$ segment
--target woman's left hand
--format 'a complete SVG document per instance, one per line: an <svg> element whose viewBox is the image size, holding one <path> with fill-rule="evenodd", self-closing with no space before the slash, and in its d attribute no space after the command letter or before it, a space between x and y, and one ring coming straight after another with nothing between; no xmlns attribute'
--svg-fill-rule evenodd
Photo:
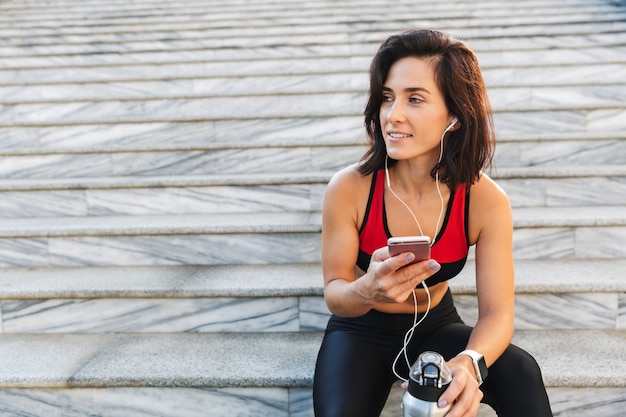
<svg viewBox="0 0 626 417"><path fill-rule="evenodd" d="M451 359L447 364L452 373L452 382L439 399L438 403L440 408L444 407L448 404L453 404L450 410L445 417L475 417L478 411L483 394L479 386L471 358L465 355L461 355Z"/></svg>

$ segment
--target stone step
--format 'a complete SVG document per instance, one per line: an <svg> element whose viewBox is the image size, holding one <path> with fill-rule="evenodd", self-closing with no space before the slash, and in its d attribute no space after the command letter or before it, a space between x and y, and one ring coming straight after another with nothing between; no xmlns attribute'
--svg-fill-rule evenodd
<svg viewBox="0 0 626 417"><path fill-rule="evenodd" d="M197 37L183 38L161 35L152 40L126 40L121 37L104 43L91 41L87 38L81 43L62 42L53 44L0 45L0 56L7 58L15 56L77 54L114 53L132 53L154 51L161 51L165 49L208 49L223 48L268 47L276 43L285 44L285 34L265 34L264 28L258 28L242 36L233 36L233 31L211 32ZM558 36L571 35L582 36L603 33L619 34L626 30L626 22L622 21L619 8L613 17L609 16L606 21L590 22L588 17L569 20L565 17L559 24L548 25L531 23L536 17L530 17L526 24L505 26L506 21L500 21L496 26L484 27L477 25L469 28L463 19L446 22L433 22L425 27L435 25L440 29L453 33L461 39L507 37L544 36ZM398 31L398 21L383 23L376 21L356 24L319 25L318 33L300 34L292 29L289 33L289 45L303 47L317 43L378 42L391 33Z"/></svg>
<svg viewBox="0 0 626 417"><path fill-rule="evenodd" d="M0 390L0 406L9 415L24 415L78 417L89 415L116 417L172 416L205 417L209 408L213 417L231 417L234 411L241 417L313 417L311 390L307 388L219 388L211 389L167 387L129 388L12 389ZM556 388L547 388L553 411L560 417L588 417L593 414L605 417L622 417L622 410L620 404L624 402L624 388ZM395 386L381 417L398 417L402 392L400 386ZM483 404L477 417L495 417L495 413Z"/></svg>
<svg viewBox="0 0 626 417"><path fill-rule="evenodd" d="M69 400L79 402L63 411L63 415L78 415L85 402L98 408L117 402L108 415L133 416L145 409L152 409L154 404L171 408L173 399L191 398L206 413L206 403L218 397L218 403L211 403L213 415L232 415L232 406L245 415L311 416L311 383L315 359L321 338L320 332L305 333L196 334L150 335L128 334L106 335L1 335L0 340L1 393L0 402L6 410L52 410L56 407L65 407ZM615 407L624 401L624 363L626 331L586 330L582 331L517 331L513 341L534 355L542 368L555 413L568 413L604 409L613 412L601 415L616 416ZM398 407L394 395L387 408ZM249 409L259 403L263 405L251 415ZM201 415L190 405L189 415ZM578 397L579 387L584 387L586 395ZM594 346L595 355L589 355L587 346ZM230 414L222 412L222 407L229 407ZM564 414L568 416L581 416L590 414Z"/></svg>
<svg viewBox="0 0 626 417"><path fill-rule="evenodd" d="M71 79L86 81L132 80L141 79L147 74L152 74L157 78L173 73L203 76L255 75L292 74L307 74L319 67L334 72L367 68L380 43L380 38L377 42L322 44L309 45L305 48L283 44L267 47L208 49L197 49L153 50L128 53L121 52L115 53L52 55L15 56L8 60L0 61L0 78L5 82L18 78L32 82L36 80L61 83ZM466 40L477 54L483 69L503 69L534 66L624 63L626 46L617 40L615 34L599 33L583 37L571 35L553 36L529 36L522 38L477 38ZM62 71L50 71L51 68L67 69Z"/></svg>
<svg viewBox="0 0 626 417"><path fill-rule="evenodd" d="M138 32L145 37L150 35L149 29L171 30L176 32L227 29L246 23L239 32L227 31L229 37L245 36L247 28L261 28L270 35L280 30L282 25L300 25L306 23L300 32L315 31L318 26L329 26L337 28L358 27L365 17L375 15L384 10L389 14L403 16L399 20L408 22L418 20L434 24L457 27L470 26L469 22L487 27L500 25L519 26L529 23L549 25L573 22L596 22L609 21L619 10L616 6L605 4L571 3L523 3L514 7L505 2L480 2L472 3L471 13L466 5L430 5L422 10L409 3L380 4L346 2L334 4L332 8L326 5L301 4L296 7L292 4L270 5L253 4L239 5L221 5L201 3L180 6L175 8L158 3L152 4L99 5L95 4L84 5L71 2L71 6L59 4L53 6L33 4L34 10L23 4L17 9L4 6L1 21L9 27L2 32L9 36L15 33L9 29L30 26L36 30L32 36L59 36L46 30L53 27L63 34L83 35L107 34L100 26L106 25L116 31L131 34ZM85 27L91 26L101 30L85 33ZM306 10L306 17L301 14Z"/></svg>
<svg viewBox="0 0 626 417"><path fill-rule="evenodd" d="M531 207L539 207L613 205L626 205L626 190L622 187L626 186L626 172L622 171L626 166L565 166L559 167L549 164L558 163L559 157L554 161L546 157L543 161L545 165L526 167L497 168L491 173L501 187L506 191L509 196L512 207L516 208ZM586 153L584 150L570 148L567 152L572 152L568 155L561 155L561 158L570 157L582 162ZM526 150L532 153L530 144Z"/></svg>
<svg viewBox="0 0 626 417"><path fill-rule="evenodd" d="M13 105L23 103L58 103L80 101L109 101L163 98L173 99L180 98L222 97L314 93L336 91L366 91L368 87L368 75L365 71L340 73L315 73L299 75L261 75L218 77L188 74L178 72L160 80L150 73L138 74L139 79L127 81L82 81L69 79L59 83L18 78L0 86L0 104ZM534 67L530 68L485 70L484 74L488 89L494 97L517 91L521 87L526 88L529 94L536 94L544 89L581 84L598 86L619 84L622 80L621 74L626 73L626 64L606 64L569 67Z"/></svg>
<svg viewBox="0 0 626 417"><path fill-rule="evenodd" d="M172 386L160 387L83 388L60 388L4 389L0 390L0 407L7 416L54 416L73 417L96 416L119 417L170 417L174 416L195 417L232 417L234 412L239 417L313 417L311 390L307 388L238 388L192 388Z"/></svg>
<svg viewBox="0 0 626 417"><path fill-rule="evenodd" d="M3 4L2 8L8 10L39 12L43 10L54 10L61 11L70 5L76 6L76 12L86 9L96 11L113 11L121 9L134 9L158 11L171 9L181 11L196 6L201 7L207 3L196 0L184 0L178 3L180 7L176 7L153 0L135 0L131 3L120 0L113 0L108 2L93 0L80 1L66 0L27 0L17 5L11 3ZM296 7L293 1L277 0L275 1L256 1L253 6L258 10L266 10L279 15L284 11L289 10L300 11L305 10L311 13L329 8L329 6L309 0L298 2ZM472 1L466 0L452 3L442 2L433 4L430 10L443 9L447 10L457 8L463 9L467 4L473 4L479 9L497 9L501 15L507 13L500 8L507 3L503 0ZM564 4L554 0L532 1L526 1L512 6L512 11L518 8L543 7L555 8L559 5L580 6L590 5L582 0L570 0ZM336 5L347 14L360 12L359 6L382 6L386 3L365 0L337 1ZM216 6L222 10L233 10L237 11L250 10L250 2L238 0L230 2L220 1L211 3ZM414 3L405 0L394 3L396 7L402 6L406 7ZM603 4L611 5L615 3L596 3L596 5ZM193 14L189 10L185 14Z"/></svg>
<svg viewBox="0 0 626 417"><path fill-rule="evenodd" d="M14 159L4 169L3 177L20 176L12 173L20 170L20 166L37 166L35 155L45 164L45 157L54 158L93 154L100 153L122 154L106 156L103 161L123 158L126 153L143 152L186 152L188 156L204 152L223 152L222 157L233 158L247 149L268 148L281 148L282 153L294 148L332 147L336 151L348 147L352 148L350 158L360 158L365 142L362 117L348 117L276 119L270 121L258 119L253 120L177 123L103 124L67 126L28 127L20 126L0 127L0 152L3 157L32 157L28 160ZM624 111L595 111L593 120L561 119L556 112L537 112L536 124L522 125L524 118L519 114L495 114L498 143L496 147L496 161L499 166L542 165L559 163L568 165L619 164L626 163L626 151L619 147L624 145L623 134L626 124L620 116ZM106 176L116 176L111 167ZM220 171L231 165L239 164L221 164ZM245 135L233 135L233 132L250 132ZM31 169L29 176L37 177ZM215 165L219 161L212 161L210 165Z"/></svg>
<svg viewBox="0 0 626 417"><path fill-rule="evenodd" d="M151 216L130 216L0 219L0 266L79 266L176 265L188 264L199 265L228 264L307 263L320 261L320 212L285 212L281 213L196 214ZM614 259L626 256L626 249L622 244L626 231L626 212L623 206L590 206L586 207L514 208L514 252L517 259Z"/></svg>
<svg viewBox="0 0 626 417"><path fill-rule="evenodd" d="M588 166L592 169L623 164L626 159L620 156L626 155L626 144L623 133L608 133L596 132L596 135L590 134L584 140L582 135L577 138L567 138L567 134L550 137L532 137L533 133L529 133L525 140L520 140L523 136L512 140L502 139L496 146L495 162L497 167L516 167L520 170L527 170L532 175L535 169L550 170L552 166L560 170L562 166L581 167ZM547 116L543 121L535 120L536 126L530 129L539 129L543 125L549 130L566 129L567 119L557 120L550 120L548 114L543 115ZM619 111L611 115L607 113L599 115L598 123L612 124L610 119L620 113ZM508 119L511 123L508 128L513 129L517 126L521 127L523 118L515 116ZM583 129L594 130L593 126L589 125Z"/></svg>
<svg viewBox="0 0 626 417"><path fill-rule="evenodd" d="M168 99L161 98L103 101L82 101L55 103L21 103L3 106L3 111L0 115L1 127L18 126L72 125L77 124L179 122L212 121L223 119L238 120L265 118L286 118L356 116L361 114L366 100L366 95L361 88L348 91L285 94L280 101L274 95L257 95L253 101L249 96L219 97L206 96ZM626 88L621 84L610 85L491 89L490 96L495 113L513 114L517 117L523 116L530 125L533 117L525 112L560 112L575 117L593 118L595 112L602 111L623 112L626 99Z"/></svg>
<svg viewBox="0 0 626 417"><path fill-rule="evenodd" d="M322 295L322 271L319 263L304 263L300 264L264 264L194 265L162 266L84 267L0 268L0 290L3 299L51 299L64 297L74 299L118 298L158 298L225 297L235 298L276 297L314 297ZM554 260L544 259L540 260L515 260L516 279L515 286L517 295L528 295L550 293L615 293L626 292L626 282L623 278L623 273L626 269L626 259ZM450 282L452 292L458 296L475 295L474 274L474 261L468 260L467 265L458 277ZM589 279L589 273L591 269L600 279Z"/></svg>
<svg viewBox="0 0 626 417"><path fill-rule="evenodd" d="M130 126L127 131L124 125L68 127L73 135L58 143L54 141L65 130L61 127L17 129L8 127L0 130L0 137L6 138L2 146L3 164L0 168L0 176L5 179L27 179L72 178L76 181L94 181L96 177L139 176L137 177L204 175L266 174L279 172L296 174L301 172L336 171L359 160L365 151L359 119L328 120L325 126L321 119L306 120L302 119L279 124L266 127L259 121L242 122L237 131L237 122L226 123L182 124L156 123ZM536 123L535 131L542 126L552 125L548 130L573 129L568 119L549 119L560 116L537 112L535 121L529 113L522 117L518 114L502 121L503 131L523 126L526 133L503 138L496 148L495 167L518 167L541 166L542 170L552 166L609 165L611 170L619 170L619 165L626 164L626 143L623 132L609 131L592 134L571 134L565 133L532 137L527 123ZM607 129L625 124L625 109L612 113L593 112L597 120L593 124L604 124ZM244 127L251 127L245 136L227 143L227 132L246 131ZM182 136L168 144L167 138L178 133ZM295 138L300 137L299 132L303 132L299 144ZM588 124L579 117L577 122ZM149 139L150 132L154 132L154 138ZM87 140L81 147L81 139ZM272 133L278 134L272 140Z"/></svg>
<svg viewBox="0 0 626 417"><path fill-rule="evenodd" d="M320 264L285 264L281 265L254 265L60 268L17 268L0 270L0 308L3 333L108 333L131 332L135 333L210 332L272 332L323 331L329 316L322 294L322 275ZM625 301L626 283L623 279L626 264L622 258L613 260L521 261L516 262L516 329L626 329L626 317L620 307ZM477 320L473 265L471 260L461 275L450 282L460 315L470 325ZM588 273L591 269L601 280L589 283Z"/></svg>
<svg viewBox="0 0 626 417"><path fill-rule="evenodd" d="M157 177L124 177L36 180L32 179L0 180L0 191L3 197L0 203L0 218L19 218L44 217L192 214L320 211L327 182L333 176L331 171L280 174L183 176ZM611 166L503 168L493 170L492 176L508 194L513 208L534 207L626 205L626 165Z"/></svg>
<svg viewBox="0 0 626 417"><path fill-rule="evenodd" d="M12 219L4 224L4 236L0 237L0 266L71 266L124 265L237 264L315 262L319 260L320 245L319 238L320 224L319 213L302 213L234 214L142 216L108 216L105 221L94 218L71 218L23 219Z"/></svg>
<svg viewBox="0 0 626 417"><path fill-rule="evenodd" d="M34 158L21 164L22 159L8 160L15 162L5 163L3 178L14 176L11 171L20 171L10 165L34 166L44 164L46 156L59 165L71 165L70 160L60 163L53 159L66 154L94 158L90 154L120 154L101 157L99 166L106 161L124 158L126 153L142 152L151 153L179 152L181 158L210 152L219 153L210 166L218 164L218 157L229 158L249 152L263 152L258 148L280 148L282 152L303 148L332 148L332 153L348 148L353 148L344 165L361 156L365 142L362 116L335 117L325 118L308 117L288 119L268 119L230 120L178 123L160 123L156 122L57 126L53 125L36 127L18 126L0 126L0 153L4 157L36 157L43 161L38 164ZM593 118L588 120L581 116L569 117L563 112L498 113L494 115L498 139L496 158L499 166L540 165L550 163L585 165L602 164L624 164L626 153L623 149L626 127L625 111L617 109L613 111L603 110L590 113ZM225 170L230 165L238 165L221 163L218 170ZM116 176L112 167L105 176ZM233 135L233 132L248 132L244 135ZM86 165L94 165L92 160ZM359 147L357 156L355 147ZM579 153L581 158L575 159Z"/></svg>
<svg viewBox="0 0 626 417"><path fill-rule="evenodd" d="M316 173L301 174L208 176L121 178L86 178L73 181L55 180L29 180L1 181L0 185L4 198L0 203L0 217L51 217L74 216L141 215L235 213L274 212L293 212L320 211L325 187L331 173Z"/></svg>
<svg viewBox="0 0 626 417"><path fill-rule="evenodd" d="M81 178L85 180L96 177L106 177L135 176L139 177L168 176L185 176L237 174L264 174L280 172L296 175L301 172L336 171L359 160L364 151L363 147L324 145L312 147L273 146L256 148L203 150L187 150L126 152L66 154L61 153L32 155L25 153L5 157L0 168L0 176L5 179Z"/></svg>
<svg viewBox="0 0 626 417"><path fill-rule="evenodd" d="M5 238L40 237L66 237L95 235L106 236L122 236L195 234L218 233L307 233L320 231L320 213L312 212L270 213L215 213L208 217L202 214L196 215L164 216L131 216L83 217L75 218L7 219L0 221L0 237ZM574 227L621 227L625 222L623 206L588 206L586 207L535 207L514 209L514 227L519 228Z"/></svg>
<svg viewBox="0 0 626 417"><path fill-rule="evenodd" d="M495 21L499 18L520 19L526 17L514 12L525 10L528 14L543 18L574 13L601 17L603 14L615 12L616 8L614 4L596 2L592 3L571 0L565 3L551 2L525 2L514 5L501 1L480 1L472 2L472 9L468 10L467 3L462 2L450 3L435 3L424 9L421 14L417 14L414 5L408 2L396 2L392 5L372 2L337 2L331 6L304 1L295 6L292 2L243 3L225 3L179 2L176 7L158 2L136 2L131 3L111 2L25 2L16 7L9 3L0 5L0 10L5 11L4 15L13 17L9 22L15 25L32 20L37 16L48 16L36 26L45 28L55 26L59 20L66 24L63 28L67 30L67 23L74 20L75 26L97 24L99 20L105 20L109 24L135 22L146 24L156 22L181 23L192 24L199 21L211 25L219 27L219 22L225 21L224 25L228 26L235 21L247 21L251 26L264 25L264 19L271 17L296 23L345 22L357 21L355 17L380 11L383 7L406 18L441 18L455 19L471 17L480 18L488 17ZM256 11L242 17L241 12L252 10ZM303 9L307 14L306 18L302 16ZM511 6L508 10L503 9L505 5ZM196 17L191 21L190 16Z"/></svg>
<svg viewBox="0 0 626 417"><path fill-rule="evenodd" d="M53 178L60 183L88 184L102 182L101 178L113 178L128 177L124 180L133 183L150 182L152 177L190 177L259 175L263 177L279 175L298 177L302 172L335 172L360 160L366 148L359 144L345 145L325 144L322 139L318 145L303 143L296 146L280 143L270 145L260 144L257 149L244 146L238 149L234 143L229 148L167 149L103 150L99 152L95 149L76 154L72 148L65 152L59 149L47 154L43 150L29 155L28 148L3 151L3 164L0 168L0 175L3 179L1 187L18 189L22 187L34 188L25 184L42 184ZM500 171L506 172L515 168L521 177L527 168L529 173L526 177L535 177L536 172L546 172L548 178L555 176L549 172L573 172L572 167L581 166L580 171L589 177L596 177L604 173L621 178L626 159L626 140L608 134L609 138L592 138L588 140L541 140L525 142L517 141L503 142L496 146L495 166L492 170L492 176L498 177ZM332 132L328 132L327 141L333 140ZM121 146L127 141L121 140L114 145ZM522 124L522 120L518 118L517 123ZM52 189L60 188L52 184Z"/></svg>
<svg viewBox="0 0 626 417"><path fill-rule="evenodd" d="M54 23L46 25L37 24L29 34L28 41L13 36L21 30L25 31L25 23L32 23L32 15L20 16L10 12L3 14L6 25L0 33L0 38L6 38L5 45L79 44L92 42L105 43L149 41L171 39L174 32L177 39L184 40L202 38L225 38L232 39L254 36L261 30L268 36L291 35L318 35L335 32L347 32L360 33L364 27L371 25L378 30L384 30L392 26L387 22L364 22L364 18L372 13L380 13L383 9L388 13L404 15L395 22L409 23L419 19L422 24L449 28L449 30L471 30L481 26L487 31L504 26L518 30L527 25L564 26L579 23L599 26L605 23L618 21L622 16L619 8L607 6L601 8L595 5L579 8L574 5L549 9L522 7L518 11L531 11L523 14L498 13L475 14L471 16L460 10L449 10L425 12L414 6L395 7L388 5L360 9L355 13L343 13L340 7L319 9L318 13L307 11L311 16L302 16L302 8L281 14L273 11L269 14L254 15L254 4L246 8L252 18L233 18L216 11L216 6L209 4L203 9L195 6L194 14L213 13L213 20L204 19L201 15L190 22L188 12L186 22L182 13L160 10L151 16L149 11L145 12L140 24L131 28L127 18L111 19L111 13L107 12L107 16L94 17L98 13L90 8L87 12L92 16L52 16ZM170 17L179 17L179 22L175 21ZM40 19L47 14L39 12ZM124 16L124 11L119 9L120 16ZM239 29L233 28L239 22ZM95 31L88 30L95 26Z"/></svg>
<svg viewBox="0 0 626 417"><path fill-rule="evenodd" d="M396 19L392 22L373 22L364 15L357 16L350 21L330 21L326 19L317 23L307 19L307 23L290 21L277 21L276 16L260 21L241 21L230 24L220 22L218 28L207 25L190 28L184 25L164 27L157 22L151 24L147 19L143 21L143 30L136 26L131 31L124 27L104 26L107 31L97 31L106 24L103 20L94 21L95 31L85 22L81 33L75 29L75 24L65 23L75 30L67 31L62 28L55 28L39 35L36 27L32 31L20 26L12 30L10 22L5 22L10 29L0 32L0 37L3 41L0 47L0 56L32 54L36 51L51 54L84 52L94 52L94 43L104 52L118 51L120 42L128 49L141 51L146 48L177 44L186 49L197 43L210 47L241 47L244 40L250 41L253 47L270 46L269 40L275 40L289 36L289 44L330 43L339 43L347 41L354 37L361 41L372 41L376 35L379 40L390 32L398 30L398 25L419 19L422 26L443 28L447 31L457 33L464 39L506 37L553 34L618 33L624 30L621 11L615 8L613 12L597 13L578 13L574 12L558 15L533 15L514 17L435 18L429 19L418 12L413 11L414 18ZM63 26L63 18L55 22ZM28 38L20 36L28 30ZM258 39L258 34L264 34L264 39ZM375 13L382 12L380 7Z"/></svg>
<svg viewBox="0 0 626 417"><path fill-rule="evenodd" d="M6 37L14 35L13 28L24 28L28 23L36 30L29 37L34 45L52 43L75 44L88 43L90 39L103 43L115 43L121 40L127 43L168 39L162 33L175 32L179 40L214 38L234 39L252 37L261 30L269 37L288 34L304 35L321 35L334 32L362 34L365 26L381 31L417 20L423 24L475 33L479 27L483 29L481 37L523 33L549 33L560 34L576 25L579 33L584 33L586 28L595 26L601 28L603 24L614 23L613 28L621 28L620 8L605 5L603 9L598 9L598 3L578 9L576 4L551 3L550 7L541 7L525 2L518 7L508 7L488 13L477 12L468 16L467 5L459 4L438 11L431 8L420 8L410 3L359 7L354 2L346 8L323 6L315 11L305 5L281 12L274 9L266 13L249 3L239 11L247 13L249 17L243 17L235 12L220 13L213 4L203 8L194 7L192 13L179 13L185 9L168 10L160 5L151 11L145 10L140 18L130 15L122 8L99 15L92 6L81 15L71 16L70 11L81 10L72 5L61 12L63 16L51 15L47 25L40 20L33 26L32 18L46 16L45 12L39 11L36 15L5 12L2 20L5 24ZM385 10L393 18L375 21L372 16ZM7 40L6 45L20 45L25 43L21 38ZM128 28L134 23L140 23L140 27ZM56 32L46 31L47 28L57 28ZM85 30L93 26L97 27L96 31ZM195 22L187 23L192 16ZM240 26L237 31L232 26ZM105 25L109 30L102 30ZM535 12L522 13L531 10ZM210 13L211 19L206 18Z"/></svg>

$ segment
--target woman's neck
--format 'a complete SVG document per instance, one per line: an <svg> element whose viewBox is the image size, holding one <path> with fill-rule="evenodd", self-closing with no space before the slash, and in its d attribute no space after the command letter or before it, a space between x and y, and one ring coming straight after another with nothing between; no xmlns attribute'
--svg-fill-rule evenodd
<svg viewBox="0 0 626 417"><path fill-rule="evenodd" d="M427 198L436 195L436 181L431 175L431 168L426 168L430 165L422 164L416 164L405 161L398 161L394 166L389 168L389 179L392 183L393 189L402 195L409 196L413 199L419 201L424 198Z"/></svg>

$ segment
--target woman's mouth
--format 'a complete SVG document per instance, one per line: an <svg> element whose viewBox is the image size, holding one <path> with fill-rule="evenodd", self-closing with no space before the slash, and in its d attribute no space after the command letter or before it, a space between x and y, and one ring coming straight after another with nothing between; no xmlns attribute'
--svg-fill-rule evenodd
<svg viewBox="0 0 626 417"><path fill-rule="evenodd" d="M413 135L397 132L388 132L387 134L390 139L392 139L396 140L408 138L412 136Z"/></svg>

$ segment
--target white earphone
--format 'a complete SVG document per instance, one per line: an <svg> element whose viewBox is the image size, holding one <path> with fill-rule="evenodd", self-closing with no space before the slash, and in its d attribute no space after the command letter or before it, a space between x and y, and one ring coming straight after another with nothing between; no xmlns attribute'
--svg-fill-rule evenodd
<svg viewBox="0 0 626 417"><path fill-rule="evenodd" d="M448 131L454 127L454 126L458 121L458 120L455 116L454 118L445 130L444 133L444 134L448 132Z"/></svg>

